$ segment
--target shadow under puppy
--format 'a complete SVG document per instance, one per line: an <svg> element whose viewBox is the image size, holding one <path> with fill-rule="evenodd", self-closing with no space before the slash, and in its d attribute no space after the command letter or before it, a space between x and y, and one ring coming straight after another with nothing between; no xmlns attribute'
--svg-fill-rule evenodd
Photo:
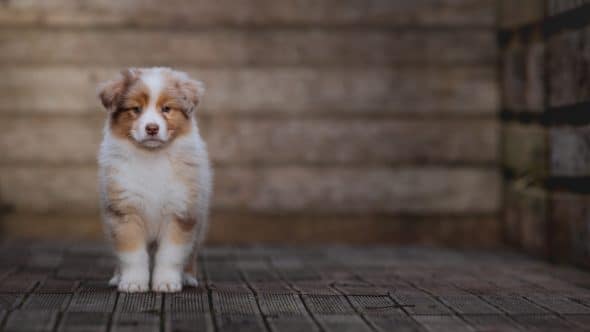
<svg viewBox="0 0 590 332"><path fill-rule="evenodd" d="M195 251L204 237L207 228L212 176L206 146L199 134L194 114L204 92L203 84L190 78L185 73L165 68L133 68L124 70L118 77L101 85L99 89L99 97L108 114L104 130L104 135L99 154L99 177L102 215L106 233L111 241L118 259L118 266L110 283L123 292L142 292L151 289L158 292L179 292L183 285L196 286L195 265ZM154 264L150 270L150 260Z"/></svg>

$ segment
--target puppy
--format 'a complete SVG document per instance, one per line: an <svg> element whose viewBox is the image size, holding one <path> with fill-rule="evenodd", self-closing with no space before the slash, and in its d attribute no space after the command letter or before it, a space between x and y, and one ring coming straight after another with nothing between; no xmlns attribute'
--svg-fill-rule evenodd
<svg viewBox="0 0 590 332"><path fill-rule="evenodd" d="M184 73L166 68L133 68L122 71L118 77L101 85L99 89L99 97L108 114L104 130L104 135L99 154L99 180L102 212L105 230L111 241L118 260L118 266L110 283L123 292L143 292L149 290L151 273L151 290L158 292L176 292L181 290L183 285L196 286L195 263L195 251L205 234L207 227L212 178L206 146L199 134L194 113L201 100L204 90L203 83L191 79ZM154 264L150 270L150 260Z"/></svg>

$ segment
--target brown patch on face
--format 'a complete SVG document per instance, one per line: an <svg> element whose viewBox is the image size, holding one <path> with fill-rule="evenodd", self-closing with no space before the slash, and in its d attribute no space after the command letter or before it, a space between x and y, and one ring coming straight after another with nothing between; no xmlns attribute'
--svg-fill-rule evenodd
<svg viewBox="0 0 590 332"><path fill-rule="evenodd" d="M111 117L110 124L110 129L114 136L121 138L130 138L130 133L132 129L134 124L138 117L139 116L130 110L128 111L117 112Z"/></svg>
<svg viewBox="0 0 590 332"><path fill-rule="evenodd" d="M160 111L167 124L167 127L169 140L173 140L174 138L188 134L192 128L191 123L192 117L191 104L187 103L178 89L172 88L176 85L169 79L167 80L169 87L157 99L156 106Z"/></svg>
<svg viewBox="0 0 590 332"><path fill-rule="evenodd" d="M133 140L130 136L131 131L135 122L149 103L149 99L148 88L139 80L129 86L127 90L120 99L116 107L115 111L111 113L110 124L111 131L116 137L125 138Z"/></svg>
<svg viewBox="0 0 590 332"><path fill-rule="evenodd" d="M194 230L196 224L196 220L192 219L186 219L175 217L169 225L169 230L167 235L173 244L183 245L192 242Z"/></svg>
<svg viewBox="0 0 590 332"><path fill-rule="evenodd" d="M133 110L143 110L149 101L149 96L147 87L141 82L140 77L142 73L142 69L124 69L118 78L104 84L101 88L99 93L99 97L104 107L109 111L111 132L117 137L131 139L130 132L134 123L141 113Z"/></svg>
<svg viewBox="0 0 590 332"><path fill-rule="evenodd" d="M99 94L99 98L105 109L112 111L116 109L124 95L131 85L137 81L140 70L134 69L126 69L121 71L119 77L113 80L107 82L103 84L100 88Z"/></svg>
<svg viewBox="0 0 590 332"><path fill-rule="evenodd" d="M142 219L137 215L125 215L113 221L111 232L111 234L115 249L119 252L128 252L137 250L146 247L146 236L145 225Z"/></svg>

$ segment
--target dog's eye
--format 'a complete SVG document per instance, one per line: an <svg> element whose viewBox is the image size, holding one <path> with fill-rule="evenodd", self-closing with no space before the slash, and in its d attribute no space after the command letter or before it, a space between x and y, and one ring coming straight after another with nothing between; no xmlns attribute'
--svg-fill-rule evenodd
<svg viewBox="0 0 590 332"><path fill-rule="evenodd" d="M162 108L162 112L165 113L167 113L171 111L171 108L169 106L165 106Z"/></svg>
<svg viewBox="0 0 590 332"><path fill-rule="evenodd" d="M141 108L137 107L132 107L127 110L133 111L132 112L137 114L141 113Z"/></svg>

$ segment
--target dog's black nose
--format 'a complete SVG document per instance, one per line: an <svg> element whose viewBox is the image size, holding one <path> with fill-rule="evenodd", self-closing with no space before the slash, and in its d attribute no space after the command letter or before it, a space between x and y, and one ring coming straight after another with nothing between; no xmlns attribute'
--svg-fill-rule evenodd
<svg viewBox="0 0 590 332"><path fill-rule="evenodd" d="M154 123L150 123L146 125L145 129L148 135L153 136L157 135L159 130L159 126L156 124Z"/></svg>

